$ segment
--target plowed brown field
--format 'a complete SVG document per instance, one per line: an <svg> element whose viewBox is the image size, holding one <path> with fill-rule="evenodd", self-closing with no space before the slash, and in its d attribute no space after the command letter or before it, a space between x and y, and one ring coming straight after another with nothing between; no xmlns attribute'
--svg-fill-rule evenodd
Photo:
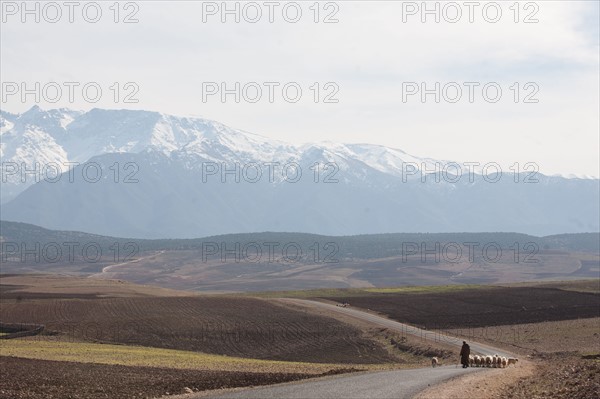
<svg viewBox="0 0 600 399"><path fill-rule="evenodd" d="M349 303L354 307L370 309L386 315L395 320L431 329L447 328L484 327L587 318L600 317L600 293L570 291L553 288L523 287L483 287L481 288L439 293L397 293L366 296L349 296L329 297L325 299Z"/></svg>
<svg viewBox="0 0 600 399"><path fill-rule="evenodd" d="M282 307L261 299L226 297L150 297L146 298L119 298L64 300L41 300L0 303L0 321L14 323L37 323L46 325L45 334L58 333L61 340L121 343L144 346L187 350L249 358L327 363L370 364L395 361L385 349L362 335L361 331L333 319Z"/></svg>
<svg viewBox="0 0 600 399"><path fill-rule="evenodd" d="M0 367L0 398L30 399L37 398L49 399L78 398L94 399L105 398L145 398L160 397L167 394L177 394L186 392L185 388L196 391L225 388L264 385L298 380L315 376L314 375L294 373L265 373L188 370L146 367L130 367L126 366L24 359L12 357L2 357L2 367Z"/></svg>

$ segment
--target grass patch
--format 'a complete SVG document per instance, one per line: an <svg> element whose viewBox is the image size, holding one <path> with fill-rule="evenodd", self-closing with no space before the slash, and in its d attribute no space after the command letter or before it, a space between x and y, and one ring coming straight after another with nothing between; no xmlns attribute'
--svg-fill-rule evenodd
<svg viewBox="0 0 600 399"><path fill-rule="evenodd" d="M578 281L567 282L563 282L547 283L542 286L548 287L571 291L581 292L596 293L600 293L600 279L588 279L590 280Z"/></svg>
<svg viewBox="0 0 600 399"><path fill-rule="evenodd" d="M232 371L275 372L319 374L348 367L346 365L338 364L323 364L264 360L240 358L187 351L136 346L75 342L69 342L37 338L35 339L22 339L4 340L0 342L0 355L32 359L132 366L155 367L181 369ZM357 368L364 369L379 369L390 368L391 364L386 366L360 365L353 365Z"/></svg>
<svg viewBox="0 0 600 399"><path fill-rule="evenodd" d="M453 292L467 290L490 288L485 286L477 285L445 285L441 286L415 286L401 287L379 288L367 288L363 290L368 293L378 294L382 294L411 293L440 293Z"/></svg>
<svg viewBox="0 0 600 399"><path fill-rule="evenodd" d="M527 282L490 285L468 284L439 285L435 286L414 286L392 287L354 288L330 288L301 290L279 291L252 292L238 295L265 298L302 298L306 299L317 298L358 297L373 296L385 294L422 294L448 293L468 290L493 289L499 287L519 287L556 288L561 290L592 293L600 293L600 283L598 279L589 279L587 280L559 281L551 282Z"/></svg>
<svg viewBox="0 0 600 399"><path fill-rule="evenodd" d="M351 297L356 297L373 296L385 294L410 293L442 293L476 289L488 289L492 286L472 285L460 285L427 286L384 287L380 288L338 288L318 289L304 290L259 292L245 294L248 296L264 298L308 298Z"/></svg>

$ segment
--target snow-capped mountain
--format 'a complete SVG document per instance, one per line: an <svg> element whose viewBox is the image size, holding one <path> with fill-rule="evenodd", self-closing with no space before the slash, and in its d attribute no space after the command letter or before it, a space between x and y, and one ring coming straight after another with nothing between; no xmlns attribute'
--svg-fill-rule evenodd
<svg viewBox="0 0 600 399"><path fill-rule="evenodd" d="M510 176L492 183L479 174L475 180L451 174L457 169L451 167L443 178L428 176L423 183L419 169L430 171L449 162L411 156L400 150L369 144L314 143L297 146L231 128L217 122L195 117L180 117L145 111L95 109L85 112L64 109L44 110L34 107L20 115L0 113L3 219L31 223L50 228L77 230L109 235L137 237L193 237L225 233L263 231L298 231L336 235L347 234L397 232L486 231L514 231L533 234L545 234L599 230L598 179L570 179L538 175L536 184L524 184L525 176L518 183ZM57 169L64 175L54 176Z"/></svg>
<svg viewBox="0 0 600 399"><path fill-rule="evenodd" d="M67 109L43 110L36 106L22 114L16 115L4 112L0 114L0 123L2 136L0 154L4 168L9 164L19 166L20 171L50 164L59 164L64 172L77 163L83 163L95 156L111 153L141 153L149 151L159 152L167 156L185 157L205 161L233 163L259 162L264 163L277 162L284 164L305 159L326 157L342 169L351 172L347 166L357 162L385 174L402 176L402 164L409 162L419 166L426 163L430 169L439 161L411 156L400 150L369 144L314 143L297 146L228 127L220 123L204 119L172 116L155 112L141 111L93 109L86 113ZM33 173L24 175L8 171L3 174L7 189L2 195L2 202L6 202L35 182ZM41 180L46 175L41 172Z"/></svg>

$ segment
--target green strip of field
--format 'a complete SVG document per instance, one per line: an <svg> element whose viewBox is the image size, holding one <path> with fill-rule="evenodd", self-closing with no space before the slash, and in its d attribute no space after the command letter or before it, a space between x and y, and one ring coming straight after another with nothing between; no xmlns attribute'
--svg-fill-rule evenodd
<svg viewBox="0 0 600 399"><path fill-rule="evenodd" d="M292 362L250 359L208 354L197 352L135 346L49 340L36 338L5 340L0 341L0 352L2 356L10 356L33 359L121 365L130 366L140 366L182 369L233 371L274 372L302 373L307 374L320 374L333 370L347 368L347 365ZM391 365L384 366L362 365L352 365L356 369L389 369Z"/></svg>
<svg viewBox="0 0 600 399"><path fill-rule="evenodd" d="M250 293L246 294L249 296L267 298L279 298L283 297L290 298L317 298L340 297L372 296L386 294L411 293L417 294L424 293L442 293L459 291L477 289L490 289L490 286L474 285L444 285L442 286L415 286L397 287L375 288L350 288L346 289L340 288L322 289L266 292Z"/></svg>
<svg viewBox="0 0 600 399"><path fill-rule="evenodd" d="M587 279L585 280L532 282L512 283L492 285L462 284L431 286L415 286L393 287L367 288L330 288L301 290L279 291L254 292L243 294L248 296L266 298L332 298L366 296L372 296L388 294L416 294L447 293L468 290L492 289L500 287L545 287L571 291L600 293L600 284L598 279Z"/></svg>

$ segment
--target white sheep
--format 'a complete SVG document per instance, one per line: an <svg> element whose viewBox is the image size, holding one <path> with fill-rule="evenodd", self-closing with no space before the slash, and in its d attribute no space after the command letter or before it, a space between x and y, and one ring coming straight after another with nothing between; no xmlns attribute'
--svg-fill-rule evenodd
<svg viewBox="0 0 600 399"><path fill-rule="evenodd" d="M494 368L498 368L500 364L500 359L498 355L496 354L495 354L492 359L492 365Z"/></svg>
<svg viewBox="0 0 600 399"><path fill-rule="evenodd" d="M504 368L508 367L508 365L512 364L516 365L519 359L515 358L509 358L495 354L496 355L489 355L481 356L475 355L473 358L473 364L477 367L483 367Z"/></svg>
<svg viewBox="0 0 600 399"><path fill-rule="evenodd" d="M439 365L439 361L437 357L432 357L431 360L432 367L434 368Z"/></svg>
<svg viewBox="0 0 600 399"><path fill-rule="evenodd" d="M469 355L468 362L469 360L469 366L472 367L474 366L474 357L473 355Z"/></svg>
<svg viewBox="0 0 600 399"><path fill-rule="evenodd" d="M487 367L491 367L492 365L492 356L488 355L486 356L485 357L485 366Z"/></svg>

